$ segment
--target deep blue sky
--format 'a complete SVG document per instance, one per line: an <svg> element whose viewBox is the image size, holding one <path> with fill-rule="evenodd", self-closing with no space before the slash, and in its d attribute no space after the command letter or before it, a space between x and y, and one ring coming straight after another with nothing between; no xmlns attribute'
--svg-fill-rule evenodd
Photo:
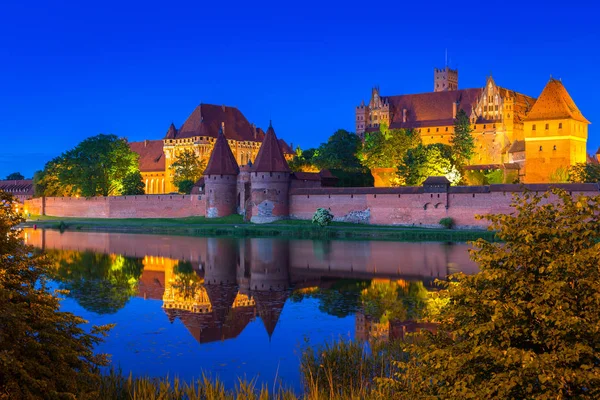
<svg viewBox="0 0 600 400"><path fill-rule="evenodd" d="M595 100L600 90L598 7L573 0L558 7L547 1L518 3L433 1L356 3L347 2L163 1L159 3L126 1L21 1L0 2L0 130L4 144L0 156L0 177L17 170L29 176L44 163L87 137L99 133L113 133L134 140L162 138L172 120L179 127L199 102L237 106L249 120L266 129L270 117L279 136L304 148L317 145L338 128L354 130L354 107L369 96L371 85L379 84L383 95L432 91L433 67L443 67L446 47L453 67L459 68L459 88L481 87L491 72L499 85L537 97L551 75L561 78L584 115L592 122L588 150L594 152L599 145L600 108Z"/></svg>

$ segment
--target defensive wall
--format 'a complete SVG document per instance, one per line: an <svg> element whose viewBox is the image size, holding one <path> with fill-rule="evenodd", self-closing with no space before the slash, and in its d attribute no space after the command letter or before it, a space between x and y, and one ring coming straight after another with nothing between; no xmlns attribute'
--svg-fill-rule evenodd
<svg viewBox="0 0 600 400"><path fill-rule="evenodd" d="M317 208L328 208L337 221L371 224L433 227L438 225L441 218L451 217L457 227L485 227L488 221L475 219L477 215L493 213L510 213L514 211L510 206L514 194L529 191L543 193L555 187L563 189L575 196L582 194L589 195L600 195L599 184L538 184L518 185L504 184L484 186L452 187L444 184L415 187L377 188L346 188L324 187L295 188L290 190L287 199L289 205L289 218L311 220ZM153 195L87 198L39 198L25 201L25 211L33 214L63 217L118 218L174 218L206 215L206 198L204 194L196 195ZM283 203L286 199L276 199Z"/></svg>
<svg viewBox="0 0 600 400"><path fill-rule="evenodd" d="M203 195L140 195L134 196L94 197L90 198L72 197L57 197L37 198L25 201L24 208L27 213L60 217L110 218L175 218L204 215L205 213L206 201Z"/></svg>

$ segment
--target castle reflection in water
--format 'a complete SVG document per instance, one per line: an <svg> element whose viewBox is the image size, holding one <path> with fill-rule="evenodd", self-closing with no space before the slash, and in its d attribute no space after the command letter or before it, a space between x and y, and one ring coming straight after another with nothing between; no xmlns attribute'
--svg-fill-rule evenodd
<svg viewBox="0 0 600 400"><path fill-rule="evenodd" d="M51 252L64 263L83 252L90 252L114 258L118 256L137 259L143 267L137 276L133 276L133 295L146 299L162 300L164 311L171 322L179 318L197 342L204 343L237 337L258 315L270 337L273 333L288 297L326 290L341 280L359 280L405 286L410 282L418 282L429 289L435 280L454 272L477 273L477 266L469 259L467 245L425 242L341 241L287 240L267 238L209 238L90 232L64 232L26 229L24 235L27 244ZM390 337L401 336L406 332L425 326L413 320L382 322L367 315L359 308L355 312L356 338Z"/></svg>

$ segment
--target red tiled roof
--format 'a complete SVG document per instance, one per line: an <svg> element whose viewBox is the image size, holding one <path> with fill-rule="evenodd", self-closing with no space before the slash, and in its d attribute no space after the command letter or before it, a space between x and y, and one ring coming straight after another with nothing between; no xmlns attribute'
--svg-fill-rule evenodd
<svg viewBox="0 0 600 400"><path fill-rule="evenodd" d="M270 338L274 331L288 296L288 291L253 291L252 296L255 301L258 314L262 321Z"/></svg>
<svg viewBox="0 0 600 400"><path fill-rule="evenodd" d="M281 149L280 144L275 134L274 128L270 125L261 146L252 169L253 172L291 172L285 159Z"/></svg>
<svg viewBox="0 0 600 400"><path fill-rule="evenodd" d="M282 139L278 139L280 146L281 149L284 154L295 154L294 150Z"/></svg>
<svg viewBox="0 0 600 400"><path fill-rule="evenodd" d="M320 181L321 177L320 173L303 172L299 171L300 172L295 172L292 174L293 178L300 180L316 181Z"/></svg>
<svg viewBox="0 0 600 400"><path fill-rule="evenodd" d="M526 120L531 121L554 119L564 119L569 118L586 123L590 122L585 118L577 107L564 86L560 80L550 79L532 109L527 115Z"/></svg>
<svg viewBox="0 0 600 400"><path fill-rule="evenodd" d="M136 152L139 156L139 168L141 172L148 172L165 171L165 159L163 149L163 140L145 140L147 141L135 142L130 142L129 145L132 151Z"/></svg>
<svg viewBox="0 0 600 400"><path fill-rule="evenodd" d="M0 190L13 194L20 194L33 195L34 190L33 189L33 180L0 180Z"/></svg>
<svg viewBox="0 0 600 400"><path fill-rule="evenodd" d="M508 153L512 153L523 152L525 151L525 141L523 140L515 140L510 147L508 151Z"/></svg>
<svg viewBox="0 0 600 400"><path fill-rule="evenodd" d="M224 132L227 139L239 141L260 141L259 134L256 128L252 126L241 112L237 108L233 107L205 104L200 104L191 114L180 128L175 137L176 139L196 137L211 137L216 138L223 122L225 127Z"/></svg>
<svg viewBox="0 0 600 400"><path fill-rule="evenodd" d="M206 168L203 175L237 175L239 172L239 167L225 136L221 130L219 133Z"/></svg>
<svg viewBox="0 0 600 400"><path fill-rule="evenodd" d="M482 92L482 89L464 89L462 90L391 96L386 98L390 105L390 110L392 114L392 120L389 128L414 128L423 126L442 125L452 125L454 122L453 109L453 103L458 102L457 110L463 109L470 117L472 109L477 103L478 98ZM403 110L406 109L407 122L403 122Z"/></svg>

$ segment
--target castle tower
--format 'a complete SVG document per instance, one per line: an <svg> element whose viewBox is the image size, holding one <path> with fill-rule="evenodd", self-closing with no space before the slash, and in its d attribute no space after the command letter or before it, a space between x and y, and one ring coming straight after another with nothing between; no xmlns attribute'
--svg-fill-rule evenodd
<svg viewBox="0 0 600 400"><path fill-rule="evenodd" d="M525 159L525 183L540 183L549 182L549 177L559 169L565 170L576 163L585 163L587 159L586 143L587 143L589 121L582 114L563 85L561 81L551 78L545 87L524 121Z"/></svg>
<svg viewBox="0 0 600 400"><path fill-rule="evenodd" d="M290 170L284 156L272 125L270 124L251 172L251 212L250 221L256 223L267 223L282 219L289 217L289 199L288 194L290 182Z"/></svg>
<svg viewBox="0 0 600 400"><path fill-rule="evenodd" d="M205 190L207 198L206 213L206 218L214 218L227 216L236 213L236 200L237 178L239 171L238 165L221 128L206 168L204 172L205 180Z"/></svg>
<svg viewBox="0 0 600 400"><path fill-rule="evenodd" d="M355 131L358 136L362 139L364 139L364 134L369 118L369 108L365 104L363 99L360 105L356 107L355 113L356 117L355 124Z"/></svg>
<svg viewBox="0 0 600 400"><path fill-rule="evenodd" d="M458 90L458 70L452 70L447 66L443 69L434 68L434 92L451 91Z"/></svg>

